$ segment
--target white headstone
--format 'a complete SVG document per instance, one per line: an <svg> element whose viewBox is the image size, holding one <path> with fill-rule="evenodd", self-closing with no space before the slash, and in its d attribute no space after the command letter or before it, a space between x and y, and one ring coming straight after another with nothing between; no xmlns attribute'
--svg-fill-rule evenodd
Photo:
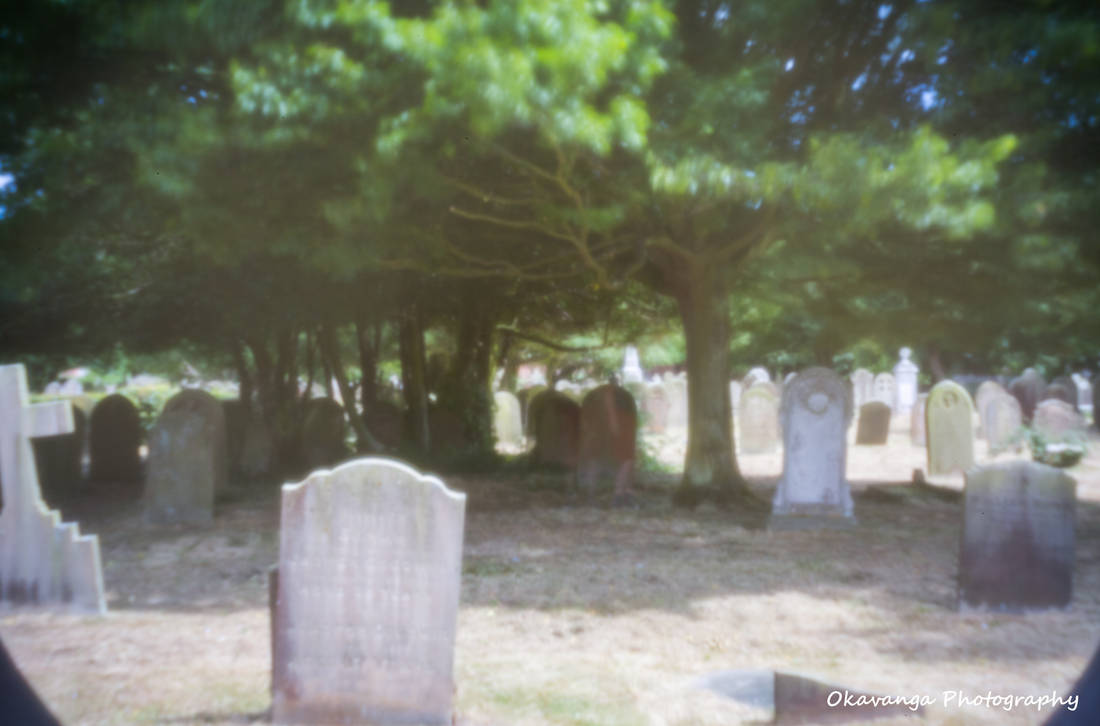
<svg viewBox="0 0 1100 726"><path fill-rule="evenodd" d="M74 428L71 406L67 401L30 405L23 365L0 365L0 478L3 494L3 508L0 514L0 605L53 607L79 612L102 613L106 612L98 539L95 535L80 535L77 523L61 523L59 512L47 508L41 497L30 439L72 432Z"/></svg>
<svg viewBox="0 0 1100 726"><path fill-rule="evenodd" d="M1090 379L1080 373L1073 373L1072 378L1077 390L1077 408L1081 411L1087 413L1092 411L1092 389Z"/></svg>
<svg viewBox="0 0 1100 726"><path fill-rule="evenodd" d="M517 397L509 391L499 391L494 394L494 431L498 443L511 447L521 446L523 442L523 430L521 406Z"/></svg>
<svg viewBox="0 0 1100 726"><path fill-rule="evenodd" d="M919 367L911 361L910 357L912 353L911 349L907 347L902 347L899 352L900 359L893 369L895 385L894 414L908 414L916 402L918 390L918 379Z"/></svg>
<svg viewBox="0 0 1100 726"><path fill-rule="evenodd" d="M893 409L896 402L896 383L892 374L888 373L881 373L875 376L873 384L872 400L879 401L885 404Z"/></svg>
<svg viewBox="0 0 1100 726"><path fill-rule="evenodd" d="M851 394L845 382L833 371L823 368L811 368L797 375L784 390L781 411L784 446L784 469L774 497L772 526L819 526L837 519L850 522L853 512L853 504L846 476L846 432L853 413Z"/></svg>
<svg viewBox="0 0 1100 726"><path fill-rule="evenodd" d="M621 371L622 377L622 383L636 383L644 381L644 373L640 365L638 352L636 347L632 345L628 345L625 350L623 366Z"/></svg>
<svg viewBox="0 0 1100 726"><path fill-rule="evenodd" d="M855 410L859 410L862 405L869 402L874 399L873 395L874 389L874 375L867 369L861 368L854 371L851 375L851 380L853 391L853 403Z"/></svg>

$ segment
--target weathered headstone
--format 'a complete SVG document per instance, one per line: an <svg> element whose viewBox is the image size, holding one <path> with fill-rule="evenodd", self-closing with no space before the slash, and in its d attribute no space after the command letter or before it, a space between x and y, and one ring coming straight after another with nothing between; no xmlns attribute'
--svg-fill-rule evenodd
<svg viewBox="0 0 1100 726"><path fill-rule="evenodd" d="M1032 462L1015 461L973 468L966 475L963 531L959 573L959 606L986 607L996 610L1016 612L1025 610L1066 607L1071 601L1074 563L1076 482L1061 470Z"/></svg>
<svg viewBox="0 0 1100 726"><path fill-rule="evenodd" d="M1001 392L988 396L984 400L984 406L981 412L984 432L991 453L999 453L1020 444L1020 433L1023 422L1021 409L1017 398L1002 390Z"/></svg>
<svg viewBox="0 0 1100 726"><path fill-rule="evenodd" d="M919 394L915 403L910 412L910 433L911 443L915 446L926 446L927 441L926 422L926 411L928 394Z"/></svg>
<svg viewBox="0 0 1100 726"><path fill-rule="evenodd" d="M87 431L87 416L79 406L72 405L73 431L33 439L32 444L42 497L50 505L77 491L83 479L82 464Z"/></svg>
<svg viewBox="0 0 1100 726"><path fill-rule="evenodd" d="M599 480L609 478L614 481L614 493L617 498L631 495L636 448L637 424L637 412L634 400L627 390L609 383L593 390L582 401L580 415L580 437L577 474L578 485L585 491L591 492Z"/></svg>
<svg viewBox="0 0 1100 726"><path fill-rule="evenodd" d="M1011 381L1009 385L1009 392L1016 397L1020 405L1026 423L1030 423L1035 407L1042 398L1046 387L1045 382L1034 368L1027 368L1021 376Z"/></svg>
<svg viewBox="0 0 1100 726"><path fill-rule="evenodd" d="M1087 429L1087 425L1083 417L1075 410L1074 406L1060 399L1047 399L1037 405L1033 418L1033 428L1049 440L1062 440L1066 438L1077 438L1084 439Z"/></svg>
<svg viewBox="0 0 1100 726"><path fill-rule="evenodd" d="M1044 391L1040 400L1056 399L1065 402L1076 408L1077 402L1077 395L1076 386L1071 379L1064 377L1060 377L1054 379L1051 383Z"/></svg>
<svg viewBox="0 0 1100 726"><path fill-rule="evenodd" d="M345 443L346 419L344 407L333 398L319 398L307 401L304 407L301 434L301 449L304 463L308 471L333 466L347 457L348 453Z"/></svg>
<svg viewBox="0 0 1100 726"><path fill-rule="evenodd" d="M134 484L140 481L142 476L139 449L142 437L141 423L137 409L129 399L120 394L111 394L100 400L93 409L89 421L90 480L98 482L119 482Z"/></svg>
<svg viewBox="0 0 1100 726"><path fill-rule="evenodd" d="M667 426L669 411L669 402L664 384L659 383L655 384L646 384L642 397L642 407L644 427L646 431L657 433L663 433Z"/></svg>
<svg viewBox="0 0 1100 726"><path fill-rule="evenodd" d="M881 373L876 375L873 384L872 400L883 402L893 410L896 399L896 383L893 375L889 373Z"/></svg>
<svg viewBox="0 0 1100 726"><path fill-rule="evenodd" d="M731 380L729 386L731 410L734 414L739 410L740 400L743 390L740 382L735 380Z"/></svg>
<svg viewBox="0 0 1100 726"><path fill-rule="evenodd" d="M911 359L912 352L910 348L904 347L899 350L899 361L894 367L893 372L895 384L894 412L903 415L909 413L916 401L918 393L918 378L919 368Z"/></svg>
<svg viewBox="0 0 1100 726"><path fill-rule="evenodd" d="M42 436L61 434L73 430L71 406L67 401L30 405L23 365L0 365L0 484L3 496L3 507L0 511L0 607L32 606L55 607L78 612L102 613L106 611L98 539L95 535L80 535L77 523L61 523L59 512L47 508L41 497L30 439Z"/></svg>
<svg viewBox="0 0 1100 726"><path fill-rule="evenodd" d="M781 413L784 447L783 471L773 501L771 527L778 528L829 526L838 523L848 524L852 522L853 504L846 476L847 428L852 415L851 393L846 383L833 371L823 368L812 368L798 374L788 385L783 394Z"/></svg>
<svg viewBox="0 0 1100 726"><path fill-rule="evenodd" d="M579 448L580 406L570 398L557 391L546 389L532 400L529 412L535 444L532 457L536 463L572 469L576 467Z"/></svg>
<svg viewBox="0 0 1100 726"><path fill-rule="evenodd" d="M622 381L624 384L631 383L644 382L644 372L641 367L638 351L636 347L632 345L628 345L625 350L623 366L621 370Z"/></svg>
<svg viewBox="0 0 1100 726"><path fill-rule="evenodd" d="M1077 407L1079 411L1086 412L1092 411L1092 392L1091 381L1087 376L1080 373L1074 373L1072 379L1076 387L1077 401Z"/></svg>
<svg viewBox="0 0 1100 726"><path fill-rule="evenodd" d="M774 452L779 442L779 395L774 385L767 382L758 382L742 392L738 414L738 454L757 454Z"/></svg>
<svg viewBox="0 0 1100 726"><path fill-rule="evenodd" d="M668 405L666 423L666 429L681 429L686 427L688 423L687 381L679 377L667 379L663 385Z"/></svg>
<svg viewBox="0 0 1100 726"><path fill-rule="evenodd" d="M987 439L985 416L986 403L997 395L1010 395L998 382L991 380L986 380L979 385L974 398L975 405L978 413L980 422L979 429L982 437Z"/></svg>
<svg viewBox="0 0 1100 726"><path fill-rule="evenodd" d="M548 388L542 385L536 385L523 388L517 392L516 396L520 404L524 427L524 432L526 436L533 437L533 423L530 417L530 406L535 396Z"/></svg>
<svg viewBox="0 0 1100 726"><path fill-rule="evenodd" d="M509 391L497 391L494 395L494 408L493 425L497 443L510 447L520 447L523 443L522 411L518 398Z"/></svg>
<svg viewBox="0 0 1100 726"><path fill-rule="evenodd" d="M149 437L148 470L144 503L146 521L153 523L170 523L174 522L205 523L212 519L215 497L226 489L227 467L225 419L221 406L215 398L204 391L189 389L182 391L167 402Z"/></svg>
<svg viewBox="0 0 1100 726"><path fill-rule="evenodd" d="M873 400L866 403L859 408L859 414L857 424L856 445L885 445L888 440L891 414L890 406L883 401Z"/></svg>
<svg viewBox="0 0 1100 726"><path fill-rule="evenodd" d="M851 376L851 380L853 391L853 405L857 411L866 403L874 399L873 395L874 391L874 374L865 368L861 368L854 371Z"/></svg>
<svg viewBox="0 0 1100 726"><path fill-rule="evenodd" d="M383 459L360 459L314 473L302 483L283 486L277 595L274 610L272 715L274 724L421 724L442 726L452 724L453 662L460 588L465 495L450 490L438 478L421 475L402 463Z"/></svg>
<svg viewBox="0 0 1100 726"><path fill-rule="evenodd" d="M930 392L926 407L927 451L928 473L932 475L946 474L958 471L964 472L974 464L973 408L970 397L965 388L948 379L935 385Z"/></svg>

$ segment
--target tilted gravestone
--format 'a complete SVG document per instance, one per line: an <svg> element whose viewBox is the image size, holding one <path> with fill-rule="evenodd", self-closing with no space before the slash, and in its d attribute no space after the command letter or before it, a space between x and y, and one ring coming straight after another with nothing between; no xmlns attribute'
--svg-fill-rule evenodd
<svg viewBox="0 0 1100 726"><path fill-rule="evenodd" d="M148 471L144 503L146 521L153 523L170 523L174 522L205 523L212 520L215 497L225 491L227 478L226 431L223 409L216 399L204 391L189 389L177 394L167 402L149 436Z"/></svg>
<svg viewBox="0 0 1100 726"><path fill-rule="evenodd" d="M331 398L319 398L306 401L301 433L301 449L304 463L307 470L330 467L344 459L348 454L345 442L346 420L344 407Z"/></svg>
<svg viewBox="0 0 1100 726"><path fill-rule="evenodd" d="M926 446L927 441L926 422L926 410L928 394L919 394L910 412L910 435L911 443L915 446Z"/></svg>
<svg viewBox="0 0 1100 726"><path fill-rule="evenodd" d="M973 408L970 397L965 388L948 379L935 385L930 392L926 407L927 453L928 473L932 475L946 474L958 471L964 472L974 464Z"/></svg>
<svg viewBox="0 0 1100 726"><path fill-rule="evenodd" d="M453 659L460 589L465 495L450 490L438 478L422 475L400 462L369 458L350 461L332 470L315 472L303 482L283 486L278 577L273 619L273 723L278 724L419 724L448 725L452 723Z"/></svg>
<svg viewBox="0 0 1100 726"><path fill-rule="evenodd" d="M30 405L23 365L0 365L0 479L4 505L0 513L0 605L55 607L78 612L102 613L106 612L98 539L95 535L80 535L77 523L61 523L59 512L48 509L41 498L30 440L40 436L55 435L73 430L71 407L67 401Z"/></svg>
<svg viewBox="0 0 1100 726"><path fill-rule="evenodd" d="M609 383L598 387L585 396L580 411L579 444L577 471L577 482L581 489L591 492L600 479L613 479L615 497L629 496L632 489L636 447L637 425L637 410L633 397L623 388Z"/></svg>
<svg viewBox="0 0 1100 726"><path fill-rule="evenodd" d="M959 570L959 606L986 607L996 610L1011 611L1066 607L1071 601L1074 563L1076 482L1061 470L1032 462L1013 461L970 469L966 476L963 531Z"/></svg>
<svg viewBox="0 0 1100 726"><path fill-rule="evenodd" d="M773 501L772 518L769 526L773 528L798 528L852 523L853 504L846 476L847 429L852 415L851 392L845 381L832 371L824 368L812 368L798 374L785 388L781 408L784 448L783 471Z"/></svg>
<svg viewBox="0 0 1100 726"><path fill-rule="evenodd" d="M139 449L142 437L141 423L137 409L129 399L120 394L111 394L100 400L93 408L89 422L89 433L90 479L95 482L105 482L135 484L140 482L142 475Z"/></svg>
<svg viewBox="0 0 1100 726"><path fill-rule="evenodd" d="M33 439L32 444L42 497L48 503L54 503L71 495L78 490L83 478L82 463L87 430L87 416L80 407L72 404L73 429L69 432Z"/></svg>
<svg viewBox="0 0 1100 726"><path fill-rule="evenodd" d="M779 395L774 385L767 382L758 382L742 392L738 414L738 454L757 454L774 452L779 445Z"/></svg>
<svg viewBox="0 0 1100 726"><path fill-rule="evenodd" d="M660 433L666 431L670 406L665 386L661 383L646 384L642 396L643 425L647 432Z"/></svg>
<svg viewBox="0 0 1100 726"><path fill-rule="evenodd" d="M873 384L872 400L883 402L893 410L896 402L896 382L893 375L889 373L881 373L876 375Z"/></svg>
<svg viewBox="0 0 1100 726"><path fill-rule="evenodd" d="M580 411L581 407L569 397L557 391L547 389L535 396L530 405L529 414L532 424L532 431L535 441L532 457L536 463L573 469L576 467L579 448Z"/></svg>
<svg viewBox="0 0 1100 726"><path fill-rule="evenodd" d="M1087 430L1086 420L1075 410L1074 406L1060 399L1047 399L1037 405L1033 418L1033 428L1047 439L1056 441L1068 438L1084 438Z"/></svg>
<svg viewBox="0 0 1100 726"><path fill-rule="evenodd" d="M1019 446L1022 442L1020 434L1023 423L1022 413L1018 400L1010 394L1003 390L985 398L981 412L983 430L991 453L995 454Z"/></svg>
<svg viewBox="0 0 1100 726"><path fill-rule="evenodd" d="M1009 392L1016 397L1020 405L1025 422L1030 423L1035 407L1042 398L1046 387L1046 383L1034 368L1027 368L1021 376L1010 382L1009 387Z"/></svg>
<svg viewBox="0 0 1100 726"><path fill-rule="evenodd" d="M867 369L860 368L853 372L851 376L851 380L853 392L853 403L855 410L859 410L863 404L873 400L874 382L874 375Z"/></svg>
<svg viewBox="0 0 1100 726"><path fill-rule="evenodd" d="M856 437L855 444L860 445L884 445L888 442L891 414L891 409L884 401L873 400L866 403L859 408Z"/></svg>
<svg viewBox="0 0 1100 726"><path fill-rule="evenodd" d="M523 445L523 436L522 413L519 399L509 391L497 391L494 395L494 406L493 427L497 442L510 447L518 447Z"/></svg>

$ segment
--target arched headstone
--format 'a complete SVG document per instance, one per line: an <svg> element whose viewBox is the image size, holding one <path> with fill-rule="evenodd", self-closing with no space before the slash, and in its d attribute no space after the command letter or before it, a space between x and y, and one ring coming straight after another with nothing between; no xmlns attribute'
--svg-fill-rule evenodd
<svg viewBox="0 0 1100 726"><path fill-rule="evenodd" d="M581 407L569 397L557 391L547 389L536 395L531 402L529 412L535 444L532 454L533 459L536 463L574 469L577 465L579 446L580 413Z"/></svg>
<svg viewBox="0 0 1100 726"><path fill-rule="evenodd" d="M945 474L969 469L974 464L974 435L972 422L973 408L970 397L965 388L950 380L944 380L933 387L929 394L926 412L928 474L932 475Z"/></svg>
<svg viewBox="0 0 1100 726"><path fill-rule="evenodd" d="M98 401L92 411L89 422L90 479L95 482L106 482L136 484L140 482L142 475L139 449L142 438L142 428L137 408L128 398L120 394L111 394Z"/></svg>
<svg viewBox="0 0 1100 726"><path fill-rule="evenodd" d="M1022 413L1019 403L1015 397L1003 390L986 397L981 413L984 433L991 453L996 454L1021 444L1021 428L1023 424Z"/></svg>
<svg viewBox="0 0 1100 726"><path fill-rule="evenodd" d="M742 392L738 417L738 434L739 442L738 453L745 454L773 453L779 444L779 397L774 384L764 382L755 384Z"/></svg>
<svg viewBox="0 0 1100 726"><path fill-rule="evenodd" d="M596 388L586 395L581 405L580 420L580 441L577 478L579 486L586 491L592 491L598 481L604 478L612 478L616 497L628 496L632 491L637 431L637 411L635 401L628 391L611 383Z"/></svg>
<svg viewBox="0 0 1100 726"><path fill-rule="evenodd" d="M882 401L873 400L866 403L860 407L857 425L856 445L885 445L888 441L891 412L889 405Z"/></svg>

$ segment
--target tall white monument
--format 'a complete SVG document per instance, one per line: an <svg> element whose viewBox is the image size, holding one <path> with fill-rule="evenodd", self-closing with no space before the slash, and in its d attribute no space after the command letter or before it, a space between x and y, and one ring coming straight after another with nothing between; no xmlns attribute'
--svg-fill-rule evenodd
<svg viewBox="0 0 1100 726"><path fill-rule="evenodd" d="M636 347L632 345L628 345L625 350L623 366L621 371L623 384L644 382L644 373L640 365L639 355Z"/></svg>
<svg viewBox="0 0 1100 726"><path fill-rule="evenodd" d="M916 404L918 392L918 379L919 367L911 361L910 357L912 353L911 348L904 347L899 350L900 359L893 369L895 384L894 414L908 415L912 408Z"/></svg>

